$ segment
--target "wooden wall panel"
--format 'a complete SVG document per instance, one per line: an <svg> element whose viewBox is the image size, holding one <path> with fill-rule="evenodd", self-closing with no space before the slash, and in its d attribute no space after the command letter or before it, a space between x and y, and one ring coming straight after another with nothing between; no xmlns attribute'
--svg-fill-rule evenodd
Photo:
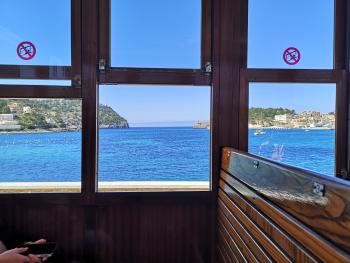
<svg viewBox="0 0 350 263"><path fill-rule="evenodd" d="M72 206L61 206L63 205L52 206L18 205L13 204L9 205L0 205L0 224L1 228L0 237L7 244L10 249L26 241L35 240L42 238L58 243L57 250L51 262L78 262L82 259L83 227L83 212L81 208Z"/></svg>
<svg viewBox="0 0 350 263"><path fill-rule="evenodd" d="M21 202L12 200L10 206L0 200L0 240L8 238L7 242L11 248L25 241L32 240L44 237L51 241L59 242L57 252L50 262L116 262L120 263L147 262L153 263L162 262L190 262L207 263L211 262L212 254L211 245L213 244L211 232L214 225L211 215L213 206L208 198L199 197L184 198L164 198L130 197L120 197L104 203L86 205L82 203L69 204L62 200L57 203L53 200L40 203L40 205L35 205L35 199ZM7 238L5 232L10 233Z"/></svg>
<svg viewBox="0 0 350 263"><path fill-rule="evenodd" d="M99 207L96 214L97 244L96 249L97 257L103 262L175 262L210 262L210 234L211 228L209 227L212 223L209 216L209 207L204 204L193 205L192 203L176 203L138 204L134 203L115 205L107 207ZM112 241L116 243L115 249L106 250L104 246Z"/></svg>
<svg viewBox="0 0 350 263"><path fill-rule="evenodd" d="M337 179L330 181L312 174L308 175L296 170L292 171L287 168L278 167L274 164L260 159L258 165L253 166L257 160L247 154L226 147L222 152L223 162L223 168L220 178L218 196L218 210L219 224L218 228L227 227L227 220L239 234L240 240L231 232L232 239L239 240L239 245L248 262L256 262L255 258L248 258L250 250L259 261L270 260L276 262L350 262L350 255L346 253L347 247L343 245L350 237L345 230L342 236L336 234L338 228L347 228L347 207L349 203L347 199L349 188ZM308 194L307 187L315 180L326 184L326 194L324 198L328 198L327 203L322 203L322 197L316 197ZM225 252L225 247L221 246L219 255ZM267 258L260 258L263 250ZM321 230L328 233L328 235L320 235ZM303 211L303 218L296 211ZM311 224L305 218L316 221ZM237 230L244 228L246 233ZM328 205L333 205L329 209L325 211ZM249 247L248 253L244 248ZM309 184L304 180L311 180ZM303 185L299 182L304 179ZM326 218L332 217L332 221ZM343 194L341 199L339 193ZM222 220L224 214L226 219ZM323 217L319 215L329 215ZM342 212L337 214L335 211Z"/></svg>

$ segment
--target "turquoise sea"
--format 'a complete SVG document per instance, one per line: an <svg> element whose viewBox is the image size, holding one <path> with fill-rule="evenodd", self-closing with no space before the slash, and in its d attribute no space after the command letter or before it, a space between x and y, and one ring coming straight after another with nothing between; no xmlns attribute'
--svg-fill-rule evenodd
<svg viewBox="0 0 350 263"><path fill-rule="evenodd" d="M102 129L99 133L99 179L104 181L209 181L210 131L205 129L193 129L189 127L175 127L173 128L141 128L119 129ZM60 133L44 133L0 134L0 182L30 182L80 181L81 173L81 132L62 132ZM328 130L312 130L308 132L301 130L267 130L265 135L255 136L253 129L249 133L249 152L270 158L290 164L332 175L334 167L334 131Z"/></svg>
<svg viewBox="0 0 350 263"><path fill-rule="evenodd" d="M249 152L258 155L294 166L297 166L306 169L315 171L327 175L334 176L335 150L335 130L304 130L300 129L282 130L272 130L266 129L264 135L254 135L255 130L251 129L249 132Z"/></svg>

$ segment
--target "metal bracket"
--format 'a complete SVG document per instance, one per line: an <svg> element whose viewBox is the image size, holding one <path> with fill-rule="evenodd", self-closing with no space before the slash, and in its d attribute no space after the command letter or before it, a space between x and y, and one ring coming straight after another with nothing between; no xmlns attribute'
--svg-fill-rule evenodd
<svg viewBox="0 0 350 263"><path fill-rule="evenodd" d="M253 165L256 170L259 166L259 161L255 160L254 162L253 160Z"/></svg>
<svg viewBox="0 0 350 263"><path fill-rule="evenodd" d="M205 72L207 73L211 73L213 68L212 69L212 65L211 62L206 62L205 65Z"/></svg>
<svg viewBox="0 0 350 263"><path fill-rule="evenodd" d="M347 170L343 168L340 170L340 172L341 178L346 179L348 179L349 174Z"/></svg>
<svg viewBox="0 0 350 263"><path fill-rule="evenodd" d="M105 59L100 59L99 62L99 70L105 70L106 68L106 63Z"/></svg>
<svg viewBox="0 0 350 263"><path fill-rule="evenodd" d="M313 193L321 197L325 196L325 185L315 182L313 184Z"/></svg>
<svg viewBox="0 0 350 263"><path fill-rule="evenodd" d="M75 75L73 79L72 80L72 87L77 88L81 88L82 84L81 76L79 75Z"/></svg>

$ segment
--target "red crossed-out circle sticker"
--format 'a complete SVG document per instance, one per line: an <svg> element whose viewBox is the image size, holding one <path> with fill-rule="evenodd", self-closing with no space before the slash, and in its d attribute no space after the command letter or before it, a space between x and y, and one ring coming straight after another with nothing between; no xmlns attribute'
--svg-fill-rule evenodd
<svg viewBox="0 0 350 263"><path fill-rule="evenodd" d="M284 51L283 58L286 64L291 65L296 65L300 60L301 56L300 52L297 48L291 47L289 47Z"/></svg>
<svg viewBox="0 0 350 263"><path fill-rule="evenodd" d="M34 58L36 54L36 48L34 44L28 41L24 41L19 44L17 48L17 54L19 57L20 58L24 60L30 60Z"/></svg>

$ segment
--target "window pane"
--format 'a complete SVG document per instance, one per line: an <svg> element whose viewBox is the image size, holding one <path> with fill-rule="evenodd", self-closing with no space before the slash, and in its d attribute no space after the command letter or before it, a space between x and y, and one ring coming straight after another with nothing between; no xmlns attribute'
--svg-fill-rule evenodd
<svg viewBox="0 0 350 263"><path fill-rule="evenodd" d="M177 1L151 0L147 1L139 0L111 0L111 65L114 67L138 67L161 68L200 68L201 26L201 0L181 0Z"/></svg>
<svg viewBox="0 0 350 263"><path fill-rule="evenodd" d="M0 54L0 64L31 65L50 65L67 66L71 65L71 15L70 0L38 0L34 1L12 0L0 0L0 7L1 12L0 21L0 41L1 45Z"/></svg>
<svg viewBox="0 0 350 263"><path fill-rule="evenodd" d="M334 176L335 150L335 118L336 84L285 84L251 83L249 87L249 152L258 155L280 162L299 167L315 171L327 175Z"/></svg>
<svg viewBox="0 0 350 263"><path fill-rule="evenodd" d="M100 90L99 147L99 191L122 190L157 190L192 189L209 190L210 163L210 101L211 87L149 86L118 86L114 87L102 86Z"/></svg>
<svg viewBox="0 0 350 263"><path fill-rule="evenodd" d="M70 87L71 85L71 81L69 80L54 80L34 79L0 79L0 85L35 85L33 86L39 85L43 85L48 86L46 85L59 86L63 86Z"/></svg>
<svg viewBox="0 0 350 263"><path fill-rule="evenodd" d="M81 173L81 100L51 99L0 99L0 162L1 166L0 187L0 192L55 192L80 191Z"/></svg>
<svg viewBox="0 0 350 263"><path fill-rule="evenodd" d="M255 68L283 68L328 69L333 68L333 54L334 0L325 0L321 1L317 0L286 0L282 1L278 0L249 0L248 46L248 67ZM287 49L291 47L297 49Z"/></svg>

